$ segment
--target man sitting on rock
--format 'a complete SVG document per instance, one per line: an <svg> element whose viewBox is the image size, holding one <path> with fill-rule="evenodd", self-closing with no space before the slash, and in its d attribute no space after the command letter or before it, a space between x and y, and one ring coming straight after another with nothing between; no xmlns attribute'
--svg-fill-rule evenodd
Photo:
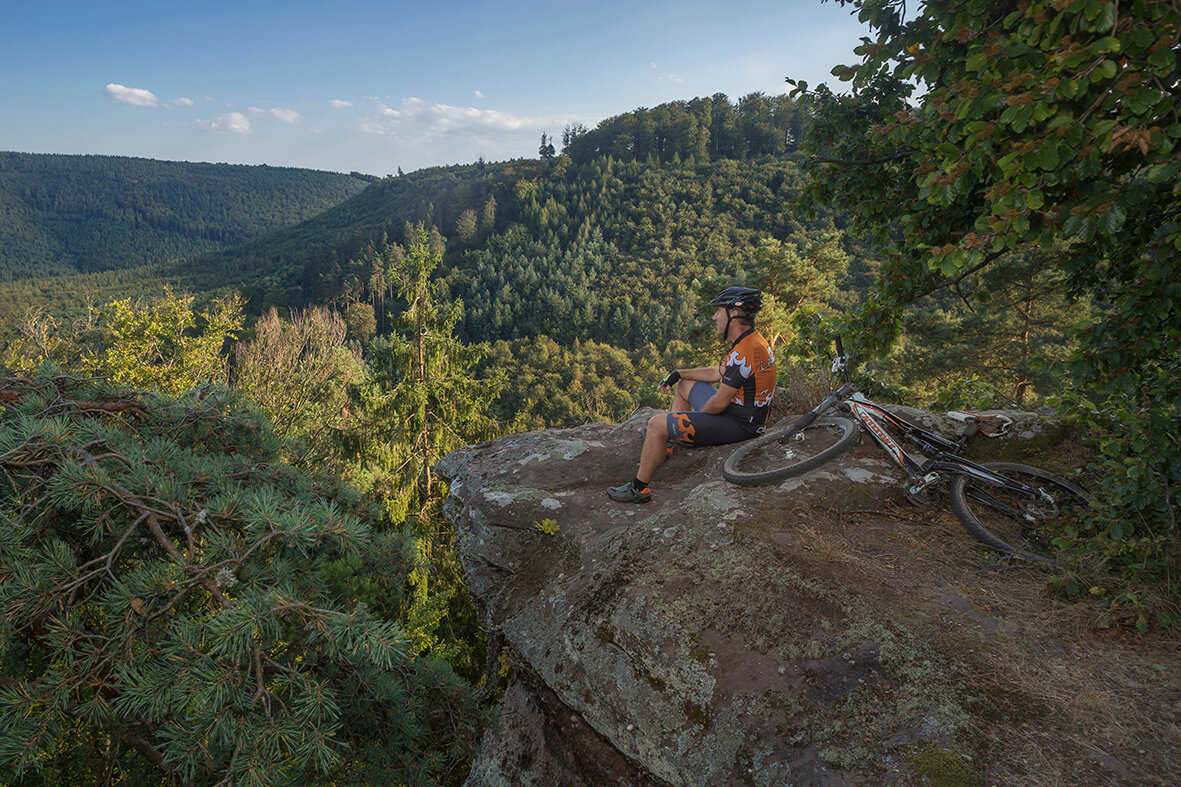
<svg viewBox="0 0 1181 787"><path fill-rule="evenodd" d="M671 451L673 441L688 445L702 446L728 444L752 438L763 431L776 385L776 368L774 356L766 339L754 329L755 318L762 305L762 293L750 288L733 286L727 288L708 304L718 308L713 316L720 337L732 343L720 366L677 370L668 374L657 386L660 392L675 391L670 412L652 416L648 422L637 473L635 479L606 491L612 499L622 502L647 503L651 501L650 483L657 469Z"/></svg>

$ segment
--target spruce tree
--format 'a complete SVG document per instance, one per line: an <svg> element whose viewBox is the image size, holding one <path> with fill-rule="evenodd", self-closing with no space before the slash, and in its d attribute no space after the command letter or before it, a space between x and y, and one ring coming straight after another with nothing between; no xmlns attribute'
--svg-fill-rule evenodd
<svg viewBox="0 0 1181 787"><path fill-rule="evenodd" d="M447 488L434 474L434 464L452 450L496 435L496 423L485 414L502 387L499 375L477 380L472 370L484 351L457 341L454 328L462 315L462 302L444 303L431 277L442 260L443 241L420 224L410 229L410 242L405 254L388 253L395 263L392 273L405 309L397 318L394 335L377 339L370 345L372 373L363 396L371 423L367 442L359 451L363 467L357 473L385 503L390 519L407 524L416 535L417 561L410 578L414 591L407 610L417 648L443 655L473 679L482 674L483 666L472 645L479 635L453 549L454 530L440 512Z"/></svg>

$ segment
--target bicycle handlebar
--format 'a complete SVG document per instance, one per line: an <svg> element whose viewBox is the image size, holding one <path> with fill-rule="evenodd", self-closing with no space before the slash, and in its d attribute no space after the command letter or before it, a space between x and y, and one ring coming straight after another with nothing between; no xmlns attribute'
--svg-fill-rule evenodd
<svg viewBox="0 0 1181 787"><path fill-rule="evenodd" d="M813 423L818 418L818 412L814 410L803 415L793 423L793 429L801 429Z"/></svg>

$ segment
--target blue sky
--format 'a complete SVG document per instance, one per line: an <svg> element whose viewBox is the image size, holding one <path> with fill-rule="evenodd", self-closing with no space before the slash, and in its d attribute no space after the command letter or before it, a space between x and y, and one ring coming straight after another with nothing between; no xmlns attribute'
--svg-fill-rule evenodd
<svg viewBox="0 0 1181 787"><path fill-rule="evenodd" d="M834 83L828 72L835 64L856 62L852 52L864 30L846 7L820 0L631 2L542 3L528 0L425 2L210 0L194 3L19 1L6 4L0 28L0 151L126 155L168 160L263 164L385 175L429 166L535 156L542 132L559 139L567 123L593 126L606 117L665 102L724 93L733 101L752 92L785 93L784 76Z"/></svg>

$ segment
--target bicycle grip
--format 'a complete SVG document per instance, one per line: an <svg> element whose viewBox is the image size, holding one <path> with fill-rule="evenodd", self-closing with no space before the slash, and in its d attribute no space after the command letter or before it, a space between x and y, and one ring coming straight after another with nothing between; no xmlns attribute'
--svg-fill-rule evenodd
<svg viewBox="0 0 1181 787"><path fill-rule="evenodd" d="M837 357L842 357L845 355L842 341L841 337L838 333L835 338L835 344Z"/></svg>

